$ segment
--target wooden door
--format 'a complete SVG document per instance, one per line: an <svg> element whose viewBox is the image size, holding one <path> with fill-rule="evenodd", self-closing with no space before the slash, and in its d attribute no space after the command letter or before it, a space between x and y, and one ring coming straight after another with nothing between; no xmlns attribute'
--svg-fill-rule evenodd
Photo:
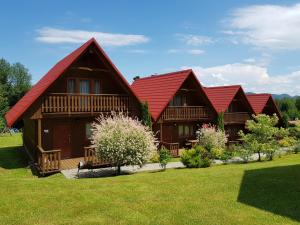
<svg viewBox="0 0 300 225"><path fill-rule="evenodd" d="M177 142L177 138L173 135L175 134L174 130L177 130L177 127L173 126L173 124L163 124L163 132L162 130L163 136L163 140L164 142L168 142L172 143L173 142Z"/></svg>
<svg viewBox="0 0 300 225"><path fill-rule="evenodd" d="M84 156L84 152L85 130L85 122L82 120L77 120L75 119L71 121L71 153L72 157L82 157Z"/></svg>
<svg viewBox="0 0 300 225"><path fill-rule="evenodd" d="M71 150L71 136L70 123L71 122L67 121L60 120L56 122L55 123L53 131L53 149L61 149L61 155L62 159L65 158L70 158L72 157Z"/></svg>

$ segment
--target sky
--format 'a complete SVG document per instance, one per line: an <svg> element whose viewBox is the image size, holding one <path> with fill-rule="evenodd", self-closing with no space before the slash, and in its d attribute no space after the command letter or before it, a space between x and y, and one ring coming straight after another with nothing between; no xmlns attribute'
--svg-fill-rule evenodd
<svg viewBox="0 0 300 225"><path fill-rule="evenodd" d="M55 0L47 1L30 0L24 1L18 1L11 0L1 2L0 13L0 58L4 58L11 63L20 62L26 66L32 75L32 84L36 83L54 64L92 37L95 37L130 84L134 76L144 76L175 71L188 68L192 68L202 84L206 86L242 84L246 92L300 95L300 2L294 1L271 1L205 0L153 0L149 1L135 0L103 1L59 1Z"/></svg>

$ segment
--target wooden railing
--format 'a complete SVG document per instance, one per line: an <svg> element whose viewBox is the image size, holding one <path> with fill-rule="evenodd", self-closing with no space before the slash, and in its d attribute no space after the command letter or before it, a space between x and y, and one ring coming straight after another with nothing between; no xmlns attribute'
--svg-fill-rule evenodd
<svg viewBox="0 0 300 225"><path fill-rule="evenodd" d="M195 120L203 118L208 118L209 116L208 110L206 107L202 106L168 106L163 113L161 117L164 120Z"/></svg>
<svg viewBox="0 0 300 225"><path fill-rule="evenodd" d="M179 155L179 143L171 143L167 142L163 142L160 144L169 150L171 155L174 157L178 157Z"/></svg>
<svg viewBox="0 0 300 225"><path fill-rule="evenodd" d="M98 159L96 156L95 149L92 147L84 147L84 160L85 164L89 164L89 165L93 166L97 167L95 166L109 165L110 163L103 160Z"/></svg>
<svg viewBox="0 0 300 225"><path fill-rule="evenodd" d="M42 113L61 113L65 114L80 113L86 113L109 112L113 111L120 112L125 112L130 111L130 97L125 95L99 94L101 95L87 94L69 94L65 93L59 94L54 93L49 95L44 96L42 103Z"/></svg>
<svg viewBox="0 0 300 225"><path fill-rule="evenodd" d="M229 123L240 124L244 124L248 119L249 121L250 117L249 113L245 112L234 112L230 113L224 113L224 123L231 124Z"/></svg>
<svg viewBox="0 0 300 225"><path fill-rule="evenodd" d="M48 173L58 172L60 171L61 157L61 150L53 150L45 151L42 147L38 146L37 145L38 153L38 168L41 174L44 175Z"/></svg>

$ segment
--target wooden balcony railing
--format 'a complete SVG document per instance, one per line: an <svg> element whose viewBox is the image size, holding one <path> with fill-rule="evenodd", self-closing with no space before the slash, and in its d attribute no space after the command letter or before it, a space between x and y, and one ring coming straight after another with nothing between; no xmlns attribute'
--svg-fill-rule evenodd
<svg viewBox="0 0 300 225"><path fill-rule="evenodd" d="M58 172L60 171L61 163L61 150L52 150L46 151L42 148L39 146L37 146L38 152L38 168L41 174L44 175L48 173Z"/></svg>
<svg viewBox="0 0 300 225"><path fill-rule="evenodd" d="M245 112L234 112L230 113L224 113L224 123L228 124L232 123L237 124L244 124L248 119L249 121L250 117L249 113Z"/></svg>
<svg viewBox="0 0 300 225"><path fill-rule="evenodd" d="M114 95L102 94L98 95L90 94L70 94L64 93L62 94L53 94L47 95L43 98L42 105L42 113L60 113L64 114L83 113L112 112L110 111L121 112L125 112L130 111L130 97L125 95Z"/></svg>
<svg viewBox="0 0 300 225"><path fill-rule="evenodd" d="M202 106L170 106L166 108L161 117L164 120L195 120L203 118L208 118L209 116L208 110L206 107Z"/></svg>
<svg viewBox="0 0 300 225"><path fill-rule="evenodd" d="M162 146L163 146L169 150L171 155L174 157L178 157L179 155L179 143L175 142L177 143L162 142L161 145Z"/></svg>
<svg viewBox="0 0 300 225"><path fill-rule="evenodd" d="M96 156L95 149L91 147L84 147L84 160L85 164L89 164L89 165L97 167L95 166L98 166L109 165L110 163L103 160L98 159Z"/></svg>

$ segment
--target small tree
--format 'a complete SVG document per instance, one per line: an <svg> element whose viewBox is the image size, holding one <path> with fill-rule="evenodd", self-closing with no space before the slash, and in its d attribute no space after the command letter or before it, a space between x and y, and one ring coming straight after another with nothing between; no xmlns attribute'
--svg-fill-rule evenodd
<svg viewBox="0 0 300 225"><path fill-rule="evenodd" d="M217 125L220 130L224 132L225 128L224 127L224 112L222 112L218 114L217 121Z"/></svg>
<svg viewBox="0 0 300 225"><path fill-rule="evenodd" d="M168 149L167 150L164 146L160 149L159 154L159 161L160 165L163 169L164 171L166 168L167 164L171 159L172 158Z"/></svg>
<svg viewBox="0 0 300 225"><path fill-rule="evenodd" d="M148 126L151 130L152 128L152 124L151 115L149 111L148 102L143 102L145 103L141 103L142 118L140 119L142 119L142 123L146 126Z"/></svg>
<svg viewBox="0 0 300 225"><path fill-rule="evenodd" d="M225 132L215 127L214 125L204 124L200 129L198 133L200 134L198 136L199 144L209 151L211 151L214 149L212 148L224 149L227 142L227 138Z"/></svg>
<svg viewBox="0 0 300 225"><path fill-rule="evenodd" d="M275 152L278 147L277 140L278 135L284 133L284 128L280 129L275 126L278 122L278 118L275 114L271 117L265 114L261 114L256 117L255 115L253 120L249 120L246 122L246 126L249 131L246 135L242 130L239 133L244 144L243 145L244 148L251 153L258 153L258 161L261 161L261 153L267 154L266 155L269 160L272 160Z"/></svg>
<svg viewBox="0 0 300 225"><path fill-rule="evenodd" d="M137 120L121 114L117 114L113 113L113 115L108 117L100 116L93 124L91 142L96 151L96 155L99 159L107 161L117 168L117 175L121 173L120 168L125 165L138 165L140 167L148 161L152 152L157 150L154 143L155 139L153 133L148 127L144 126Z"/></svg>

